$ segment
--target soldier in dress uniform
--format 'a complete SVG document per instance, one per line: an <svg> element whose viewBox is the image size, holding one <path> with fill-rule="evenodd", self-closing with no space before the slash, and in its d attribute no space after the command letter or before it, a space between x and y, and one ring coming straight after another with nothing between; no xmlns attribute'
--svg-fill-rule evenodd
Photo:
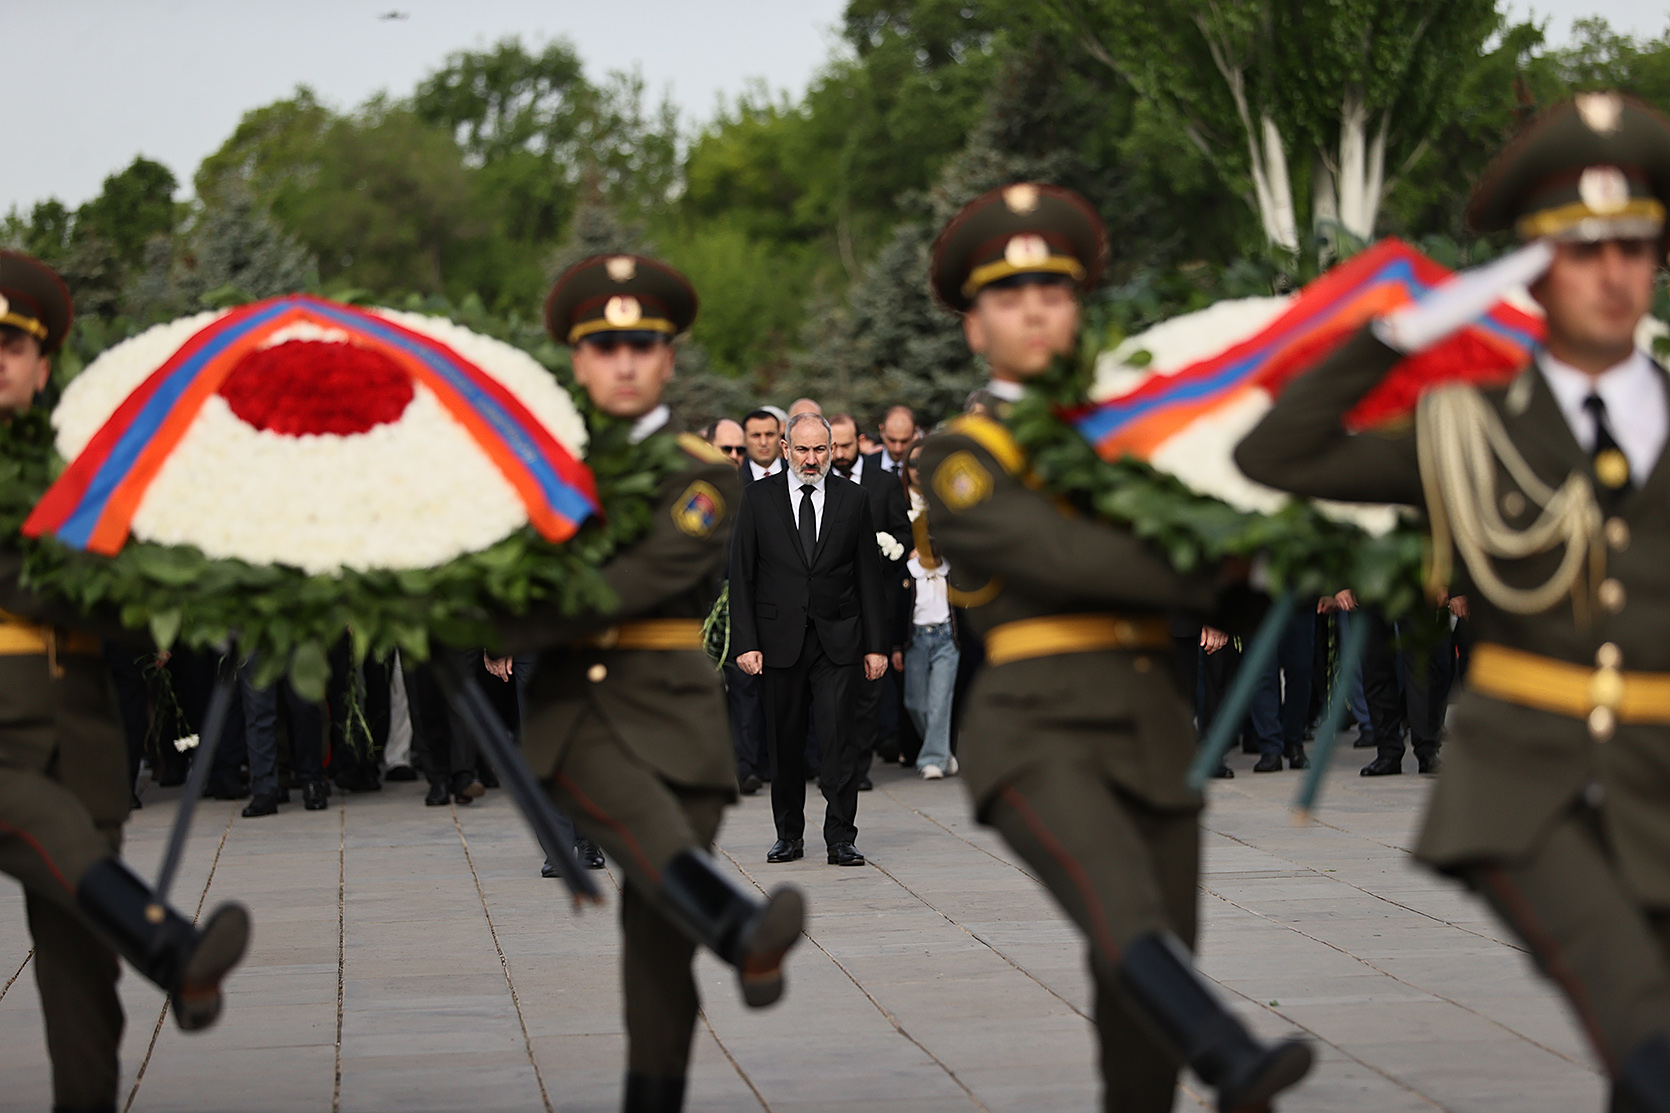
<svg viewBox="0 0 1670 1113"><path fill-rule="evenodd" d="M166 905L117 857L131 801L131 782L111 674L87 618L67 606L50 603L19 587L23 558L15 535L0 541L0 869L23 884L53 1078L55 1111L114 1111L119 1077L117 1053L125 1019L116 989L119 954L170 995L177 1024L187 1031L208 1027L221 1011L220 982L245 952L249 916L239 905L221 905L200 928ZM51 356L61 347L74 316L69 293L56 274L33 258L0 251L0 421L22 420L49 379ZM121 628L111 619L97 624L115 634Z"/></svg>
<svg viewBox="0 0 1670 1113"><path fill-rule="evenodd" d="M656 1113L681 1109L698 998L691 967L696 944L703 944L737 969L745 1002L758 1008L775 1002L782 992L781 963L803 927L804 903L798 891L784 886L763 900L737 887L708 856L726 806L736 800L737 788L722 681L702 648L702 629L724 561L740 489L735 467L724 456L694 434L675 434L661 395L674 370L673 339L694 321L698 298L685 277L661 262L633 254L584 259L559 276L545 304L545 321L553 338L572 347L574 376L614 431L593 430L593 445L626 430L635 460L661 473L649 532L609 560L601 572L619 600L615 608L567 617L546 609L501 624L506 649L542 651L527 692L522 744L532 770L543 778L557 804L583 826L627 875L622 895L623 973L628 1052L624 1107L630 1113Z"/></svg>
<svg viewBox="0 0 1670 1113"><path fill-rule="evenodd" d="M1460 551L1477 645L1415 854L1429 866L1464 879L1524 942L1539 970L1565 994L1614 1085L1613 1110L1670 1111L1670 472L1663 459L1670 418L1670 381L1634 340L1665 258L1665 212L1670 200L1670 119L1621 95L1592 92L1548 111L1500 153L1476 187L1467 215L1478 232L1516 231L1528 244L1508 260L1442 286L1423 304L1371 322L1288 389L1236 452L1240 467L1255 480L1309 496L1423 506L1433 523L1435 558L1443 564ZM1423 397L1414 426L1349 436L1339 419L1399 361L1475 315L1512 279L1514 259L1535 259L1530 291L1546 312L1547 340L1530 365L1500 390L1450 389ZM1486 292L1466 313L1449 312L1471 288Z"/></svg>
<svg viewBox="0 0 1670 1113"><path fill-rule="evenodd" d="M977 817L995 827L1036 872L1087 938L1107 1110L1161 1113L1172 1109L1180 1059L1217 1091L1219 1110L1257 1111L1307 1072L1312 1055L1304 1043L1262 1044L1230 1013L1189 962L1196 931L1200 796L1185 784L1196 741L1169 634L1168 611L1210 612L1220 593L1212 575L1182 575L1130 530L1088 517L1040 487L1003 417L1026 383L1077 346L1080 290L1095 283L1106 248L1102 223L1079 195L1047 184L1017 183L971 201L942 231L933 250L931 284L939 300L962 316L969 347L988 361L998 413L963 417L926 442L922 457L930 530L949 561L952 596L985 641L987 666L974 683L959 749Z"/></svg>

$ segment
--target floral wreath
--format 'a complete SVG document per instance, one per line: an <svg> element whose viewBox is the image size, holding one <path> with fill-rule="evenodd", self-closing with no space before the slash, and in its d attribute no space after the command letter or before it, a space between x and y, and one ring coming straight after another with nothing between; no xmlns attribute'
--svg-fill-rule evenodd
<svg viewBox="0 0 1670 1113"><path fill-rule="evenodd" d="M658 483L684 463L675 438L661 435L631 445L630 424L599 413L524 351L439 318L291 296L160 325L106 351L69 384L53 413L33 409L0 428L0 527L24 549L24 585L148 633L159 646L225 647L259 658L254 682L264 685L286 674L304 698L323 698L330 647L347 634L355 661L398 649L411 660L427 659L432 638L449 644L493 646L493 616L551 604L566 614L615 604L597 569L648 529Z"/></svg>

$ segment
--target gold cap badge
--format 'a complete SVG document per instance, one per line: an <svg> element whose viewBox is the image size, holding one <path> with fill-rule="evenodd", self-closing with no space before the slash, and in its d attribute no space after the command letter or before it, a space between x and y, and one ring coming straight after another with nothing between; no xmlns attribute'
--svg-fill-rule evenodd
<svg viewBox="0 0 1670 1113"><path fill-rule="evenodd" d="M617 328L628 328L638 324L643 318L642 307L637 298L629 296L616 296L609 299L605 306L603 315L608 324Z"/></svg>
<svg viewBox="0 0 1670 1113"><path fill-rule="evenodd" d="M1622 170L1615 166L1597 165L1584 169L1579 179L1578 188L1580 200L1596 215L1610 215L1621 211L1628 207L1630 200L1630 189L1628 180Z"/></svg>
<svg viewBox="0 0 1670 1113"><path fill-rule="evenodd" d="M636 262L632 257L623 255L609 258L605 263L605 268L609 277L617 283L624 283L634 279L636 272Z"/></svg>
<svg viewBox="0 0 1670 1113"><path fill-rule="evenodd" d="M1606 135L1617 129L1623 110L1623 102L1617 94L1610 92L1590 92L1578 94L1574 99L1577 110L1585 125L1598 134Z"/></svg>
<svg viewBox="0 0 1670 1113"><path fill-rule="evenodd" d="M1018 183L1005 188L1003 192L1003 200L1010 211L1018 215L1024 215L1033 212L1038 206L1040 194L1038 188L1030 183Z"/></svg>
<svg viewBox="0 0 1670 1113"><path fill-rule="evenodd" d="M1027 233L1011 237L1006 246L1004 255L1006 262L1018 269L1037 267L1048 261L1050 257L1050 248L1044 239L1039 235Z"/></svg>

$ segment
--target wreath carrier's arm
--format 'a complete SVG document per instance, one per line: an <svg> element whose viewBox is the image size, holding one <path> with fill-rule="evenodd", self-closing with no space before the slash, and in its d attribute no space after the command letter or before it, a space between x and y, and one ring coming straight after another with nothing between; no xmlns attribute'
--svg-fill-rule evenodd
<svg viewBox="0 0 1670 1113"><path fill-rule="evenodd" d="M617 608L566 615L555 605L537 606L522 616L499 619L498 626L504 651L514 652L573 641L623 620L646 616L696 587L710 584L726 559L740 488L735 470L730 464L691 460L690 465L666 477L659 486L650 531L601 567L600 574L619 600ZM700 523L688 514L691 498L712 490L718 497L712 522Z"/></svg>
<svg viewBox="0 0 1670 1113"><path fill-rule="evenodd" d="M90 612L82 611L67 601L43 596L23 587L20 582L25 559L21 552L10 548L0 548L0 610L12 616L45 626L81 631L101 637L120 638L150 645L150 635L144 631L125 628L115 610L101 609Z"/></svg>
<svg viewBox="0 0 1670 1113"><path fill-rule="evenodd" d="M1217 594L1210 574L1182 575L1173 568L1164 555L1125 528L1065 514L1059 506L1006 471L987 449L970 437L950 432L929 438L923 452L924 489L929 505L929 526L936 542L951 556L954 566L984 577L1000 577L1005 586L1044 606L1068 608L1100 605L1129 609L1210 611Z"/></svg>
<svg viewBox="0 0 1670 1113"><path fill-rule="evenodd" d="M1380 432L1353 434L1345 429L1341 419L1404 356L1380 341L1366 325L1320 363L1291 382L1259 424L1238 445L1233 456L1241 471L1254 481L1307 497L1420 506L1424 502L1413 431L1408 427L1386 435Z"/></svg>

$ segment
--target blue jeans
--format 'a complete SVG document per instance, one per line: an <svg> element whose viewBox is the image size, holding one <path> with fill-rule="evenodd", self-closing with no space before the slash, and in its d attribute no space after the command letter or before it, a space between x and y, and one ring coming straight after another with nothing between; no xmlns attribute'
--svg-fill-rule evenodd
<svg viewBox="0 0 1670 1113"><path fill-rule="evenodd" d="M916 763L918 769L932 764L944 769L949 760L952 702L960 654L952 634L951 623L947 621L937 626L915 626L912 642L905 654L904 687L904 703L923 744Z"/></svg>

